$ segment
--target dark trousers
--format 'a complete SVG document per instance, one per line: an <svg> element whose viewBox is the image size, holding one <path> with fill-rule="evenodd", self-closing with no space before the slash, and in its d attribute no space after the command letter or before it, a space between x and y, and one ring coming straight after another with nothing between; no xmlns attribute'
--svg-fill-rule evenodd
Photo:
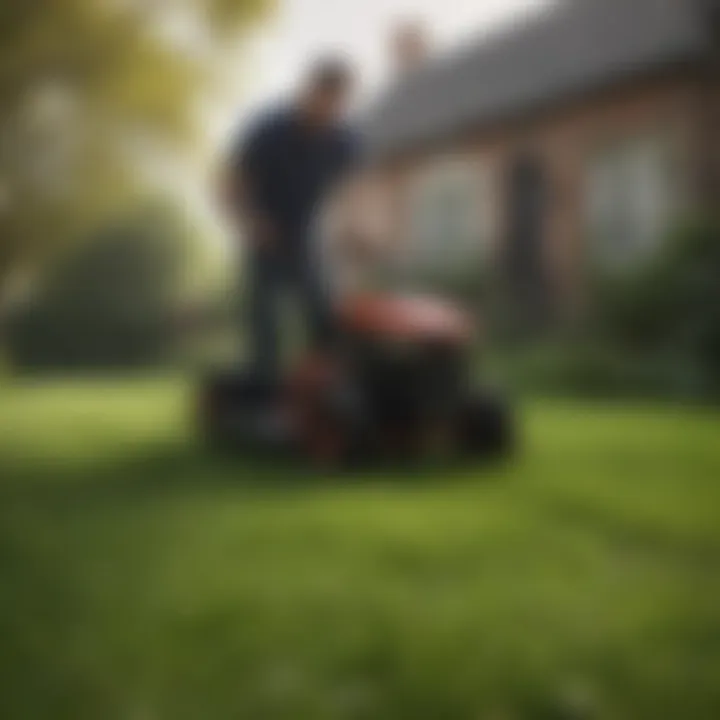
<svg viewBox="0 0 720 720"><path fill-rule="evenodd" d="M270 382L277 380L280 372L281 349L279 336L281 321L281 301L289 296L295 305L300 308L313 350L322 350L331 342L333 334L332 312L329 294L319 264L306 255L299 257L258 252L249 258L249 323L252 367L259 377Z"/></svg>

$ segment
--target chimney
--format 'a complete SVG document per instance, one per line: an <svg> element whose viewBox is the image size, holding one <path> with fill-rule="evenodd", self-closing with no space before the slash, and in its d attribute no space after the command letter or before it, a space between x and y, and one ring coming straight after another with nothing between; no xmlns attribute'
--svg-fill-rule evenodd
<svg viewBox="0 0 720 720"><path fill-rule="evenodd" d="M430 54L430 39L426 28L421 21L413 20L407 20L398 24L391 33L390 44L391 59L395 75L401 76L413 71L423 64Z"/></svg>

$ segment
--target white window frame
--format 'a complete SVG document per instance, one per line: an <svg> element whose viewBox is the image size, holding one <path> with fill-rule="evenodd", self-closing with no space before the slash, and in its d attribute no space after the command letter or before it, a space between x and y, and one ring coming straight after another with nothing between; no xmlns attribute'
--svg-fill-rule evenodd
<svg viewBox="0 0 720 720"><path fill-rule="evenodd" d="M484 259L493 240L496 216L492 194L492 181L489 165L481 158L471 158L464 156L442 156L426 163L412 180L410 190L409 234L408 251L412 264L447 269L462 267L469 261Z"/></svg>
<svg viewBox="0 0 720 720"><path fill-rule="evenodd" d="M684 204L684 186L676 136L670 132L654 131L642 134L637 133L606 144L595 152L589 163L586 180L586 219L593 258L605 267L621 268L635 265L648 259L659 247Z"/></svg>

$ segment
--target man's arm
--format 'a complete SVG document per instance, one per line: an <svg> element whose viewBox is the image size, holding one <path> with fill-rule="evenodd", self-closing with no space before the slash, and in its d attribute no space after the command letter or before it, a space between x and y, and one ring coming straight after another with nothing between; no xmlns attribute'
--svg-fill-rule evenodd
<svg viewBox="0 0 720 720"><path fill-rule="evenodd" d="M246 241L254 245L270 246L274 244L275 233L273 223L261 209L253 189L253 178L262 159L265 131L262 124L252 131L235 146L221 169L218 192L221 209L231 222L242 234Z"/></svg>

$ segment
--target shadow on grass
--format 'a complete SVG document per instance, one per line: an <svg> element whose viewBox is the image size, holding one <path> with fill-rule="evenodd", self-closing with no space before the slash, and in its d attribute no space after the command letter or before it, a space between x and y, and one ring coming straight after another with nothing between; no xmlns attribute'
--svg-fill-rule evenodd
<svg viewBox="0 0 720 720"><path fill-rule="evenodd" d="M143 497L159 497L176 494L204 494L211 490L241 490L247 494L323 492L330 488L337 489L412 487L420 490L442 483L460 483L471 478L477 480L479 469L486 473L488 479L495 477L502 468L454 461L444 462L379 464L368 468L342 470L316 467L297 458L270 456L261 453L239 454L215 453L195 442L177 442L160 445L120 458L109 458L82 464L34 464L18 468L4 468L0 460L0 472L13 480L0 487L0 503L28 503L46 506L76 505L89 502L110 502Z"/></svg>

